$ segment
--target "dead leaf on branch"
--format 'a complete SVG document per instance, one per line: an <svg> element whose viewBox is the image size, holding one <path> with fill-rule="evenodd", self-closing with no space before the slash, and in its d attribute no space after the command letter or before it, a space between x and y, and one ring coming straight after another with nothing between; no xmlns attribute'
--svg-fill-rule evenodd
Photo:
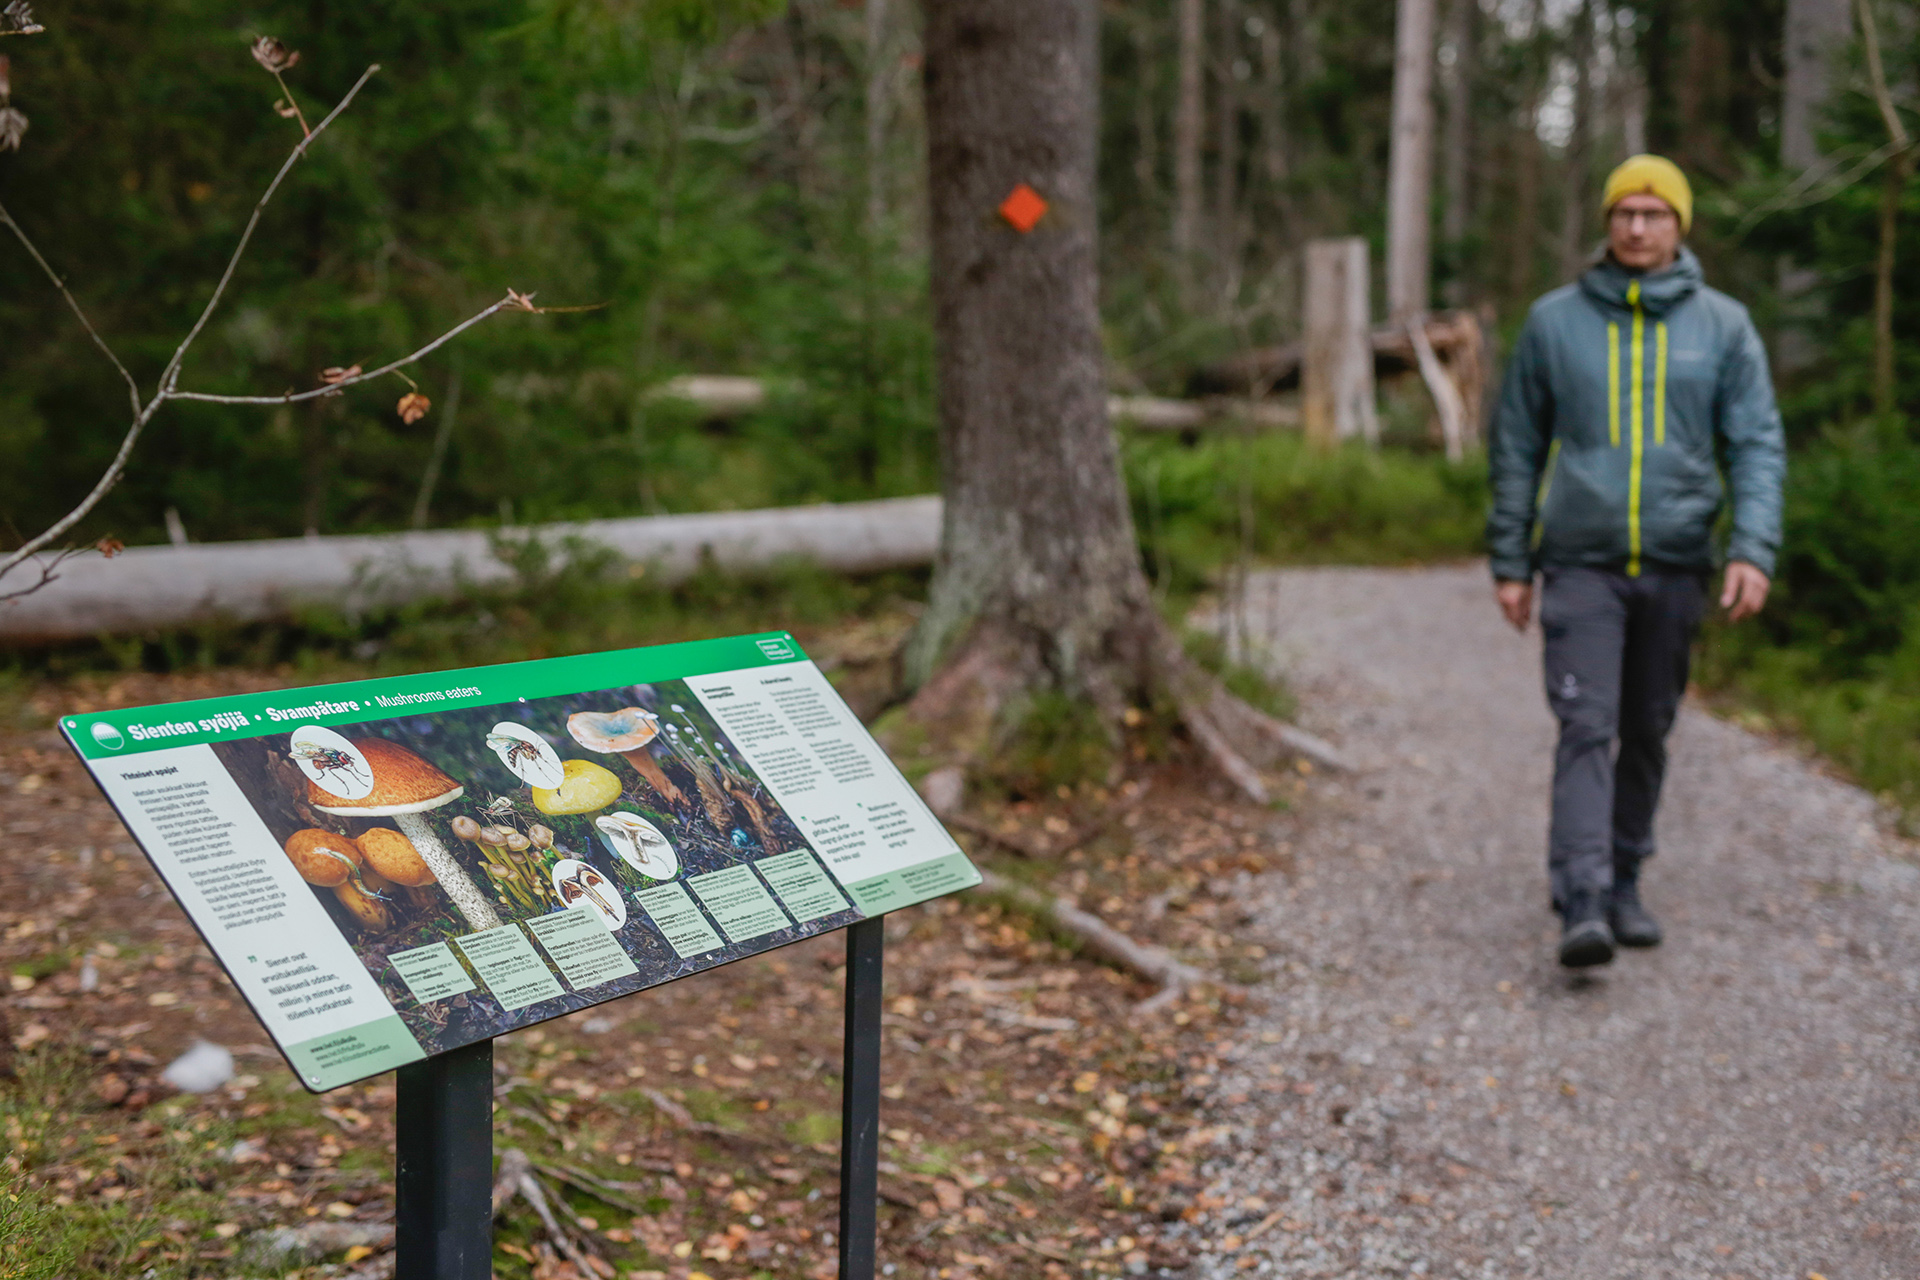
<svg viewBox="0 0 1920 1280"><path fill-rule="evenodd" d="M104 536L96 542L95 547L105 558L110 559L125 550L124 543L111 536Z"/></svg>
<svg viewBox="0 0 1920 1280"><path fill-rule="evenodd" d="M348 366L334 366L323 369L319 375L319 380L325 385L335 387L362 374L363 370L359 363Z"/></svg>
<svg viewBox="0 0 1920 1280"><path fill-rule="evenodd" d="M283 98L277 100L273 105L274 112L283 118L291 119L298 118L299 112L298 107Z"/></svg>
<svg viewBox="0 0 1920 1280"><path fill-rule="evenodd" d="M416 423L428 413L431 407L430 399L416 391L402 396L396 405L396 410L403 422L409 425Z"/></svg>
<svg viewBox="0 0 1920 1280"><path fill-rule="evenodd" d="M264 35L256 38L251 47L251 53L257 63L270 73L278 75L297 66L301 54L296 50L290 50L278 39Z"/></svg>
<svg viewBox="0 0 1920 1280"><path fill-rule="evenodd" d="M18 151L29 126L28 117L13 107L0 107L0 151Z"/></svg>
<svg viewBox="0 0 1920 1280"><path fill-rule="evenodd" d="M533 304L533 293L522 294L510 287L507 291L507 297L504 304L507 308L531 312L539 310Z"/></svg>
<svg viewBox="0 0 1920 1280"><path fill-rule="evenodd" d="M35 21L27 0L11 0L0 12L0 36L9 35L29 35L44 32L44 27Z"/></svg>

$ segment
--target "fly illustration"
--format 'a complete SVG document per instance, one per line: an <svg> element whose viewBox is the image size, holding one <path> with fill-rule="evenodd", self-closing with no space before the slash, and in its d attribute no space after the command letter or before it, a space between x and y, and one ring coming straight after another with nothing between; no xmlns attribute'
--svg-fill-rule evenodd
<svg viewBox="0 0 1920 1280"><path fill-rule="evenodd" d="M517 772L521 765L540 761L540 751L534 743L520 738L499 734L487 736L487 745L501 756L506 765Z"/></svg>
<svg viewBox="0 0 1920 1280"><path fill-rule="evenodd" d="M372 783L355 757L345 751L308 741L295 741L292 745L291 758L309 765L323 782L329 774L342 773L356 786L367 786Z"/></svg>

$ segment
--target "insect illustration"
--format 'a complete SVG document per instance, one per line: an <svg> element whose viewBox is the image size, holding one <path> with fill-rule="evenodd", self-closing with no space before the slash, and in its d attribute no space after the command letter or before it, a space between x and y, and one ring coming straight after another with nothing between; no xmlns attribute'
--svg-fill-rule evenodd
<svg viewBox="0 0 1920 1280"><path fill-rule="evenodd" d="M305 740L297 740L292 743L291 758L309 765L322 781L329 775L337 773L343 774L356 786L368 786L371 782L355 756L345 751Z"/></svg>
<svg viewBox="0 0 1920 1280"><path fill-rule="evenodd" d="M503 761L509 768L517 771L519 767L537 762L541 759L539 750L535 743L516 737L500 734L490 734L486 740L489 748L500 754Z"/></svg>
<svg viewBox="0 0 1920 1280"><path fill-rule="evenodd" d="M481 810L490 818L498 819L511 816L514 811L514 800L510 797L497 795Z"/></svg>

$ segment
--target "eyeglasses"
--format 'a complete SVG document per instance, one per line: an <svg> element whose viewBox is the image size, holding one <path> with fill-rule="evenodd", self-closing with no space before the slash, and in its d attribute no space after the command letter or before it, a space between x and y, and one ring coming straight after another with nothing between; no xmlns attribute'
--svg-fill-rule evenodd
<svg viewBox="0 0 1920 1280"><path fill-rule="evenodd" d="M1670 209L1649 210L1643 209L1629 209L1617 207L1610 212L1610 218L1616 224L1631 228L1636 222L1643 222L1650 228L1662 226L1668 222L1675 219L1677 215Z"/></svg>

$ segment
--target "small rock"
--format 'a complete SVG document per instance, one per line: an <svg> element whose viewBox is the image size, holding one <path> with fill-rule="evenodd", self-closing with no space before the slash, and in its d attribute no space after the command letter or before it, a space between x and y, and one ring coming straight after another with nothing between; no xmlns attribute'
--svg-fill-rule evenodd
<svg viewBox="0 0 1920 1280"><path fill-rule="evenodd" d="M240 1263L278 1272L319 1262L330 1256L361 1248L379 1250L390 1247L395 1231L391 1224L356 1222L318 1221L291 1227L282 1227L256 1232L248 1236L239 1258Z"/></svg>
<svg viewBox="0 0 1920 1280"><path fill-rule="evenodd" d="M234 1059L226 1048L200 1039L165 1069L160 1078L166 1083L183 1092L199 1094L210 1092L224 1085L234 1077Z"/></svg>
<svg viewBox="0 0 1920 1280"><path fill-rule="evenodd" d="M919 781L918 788L923 798L937 816L957 812L964 798L965 780L964 770L957 766L948 766L930 772Z"/></svg>
<svg viewBox="0 0 1920 1280"><path fill-rule="evenodd" d="M105 1106L114 1107L125 1101L131 1091L131 1084L117 1073L108 1073L94 1083L94 1093Z"/></svg>

